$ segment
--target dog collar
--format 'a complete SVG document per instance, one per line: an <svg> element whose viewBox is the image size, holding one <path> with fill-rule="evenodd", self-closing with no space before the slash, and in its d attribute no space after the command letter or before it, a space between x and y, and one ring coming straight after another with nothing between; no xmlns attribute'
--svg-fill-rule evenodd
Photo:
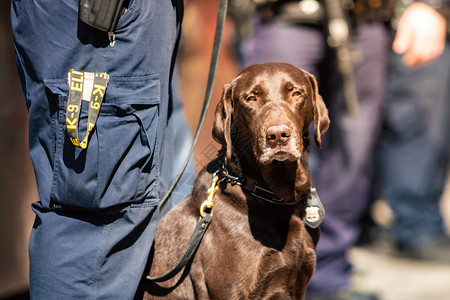
<svg viewBox="0 0 450 300"><path fill-rule="evenodd" d="M220 169L215 172L214 175L218 175L220 179L220 183L224 181L233 185L237 185L241 186L242 190L248 194L252 195L252 196L265 201L273 204L288 205L294 205L308 196L307 194L303 194L298 200L293 203L284 203L284 198L277 197L275 193L269 189L265 188L258 184L256 180L250 177L246 177L234 176L230 174L222 161Z"/></svg>
<svg viewBox="0 0 450 300"><path fill-rule="evenodd" d="M261 186L256 180L250 177L246 177L236 176L231 175L225 165L222 150L218 150L218 157L220 164L218 170L214 173L213 178L215 175L219 176L219 181L224 183L224 181L233 185L239 185L245 193L249 194L257 198L273 204L288 205L294 205L308 197L308 194L303 194L298 200L293 203L284 203L284 198L277 197L275 193L269 189Z"/></svg>
<svg viewBox="0 0 450 300"><path fill-rule="evenodd" d="M312 228L316 228L323 222L325 215L325 211L320 199L315 188L311 188L310 192L302 195L293 203L284 203L284 198L279 198L270 190L262 187L253 179L246 177L238 177L229 175L227 171L224 175L223 180L233 185L239 185L245 193L249 194L254 197L273 204L284 205L295 205L304 200L304 209L302 210L301 217L307 226Z"/></svg>
<svg viewBox="0 0 450 300"><path fill-rule="evenodd" d="M231 175L226 168L220 151L219 150L220 168L214 173L213 177L217 175L220 182L226 182L232 185L239 185L245 193L249 194L254 197L273 204L284 205L293 205L297 204L301 201L304 201L304 208L301 214L302 219L306 225L312 228L316 228L323 222L325 215L325 210L315 188L311 188L310 193L303 194L293 203L284 203L284 198L278 198L275 193L268 189L261 186L253 178L236 176Z"/></svg>
<svg viewBox="0 0 450 300"><path fill-rule="evenodd" d="M275 193L270 190L266 188L264 188L260 185L253 179L248 177L244 177L242 181L241 188L247 193L259 199L275 204L288 204L284 202L284 198L278 198ZM295 204L299 201L294 202L296 203L288 203L290 204Z"/></svg>

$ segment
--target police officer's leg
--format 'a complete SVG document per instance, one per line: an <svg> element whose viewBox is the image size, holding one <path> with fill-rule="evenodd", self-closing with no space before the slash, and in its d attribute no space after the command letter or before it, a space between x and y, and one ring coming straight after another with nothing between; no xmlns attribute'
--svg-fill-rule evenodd
<svg viewBox="0 0 450 300"><path fill-rule="evenodd" d="M172 84L172 103L171 101L172 112L169 117L168 126L165 136L163 156L161 160L161 169L160 186L162 197L164 197L168 190L174 182L176 178L179 174L186 160L193 141L193 135L184 111L180 91L178 74L176 70ZM165 214L173 207L180 202L185 199L187 195L191 192L196 174L194 159L195 154L193 153L180 179L167 200L162 206L161 216Z"/></svg>
<svg viewBox="0 0 450 300"><path fill-rule="evenodd" d="M400 247L407 247L419 245L443 236L445 231L439 205L447 173L450 141L449 123L450 105L450 98L448 84L450 80L450 47L448 43L444 52L440 57L419 69L410 69L403 65L401 56L393 55L393 72L389 87L385 109L387 131L381 145L381 154L380 159L386 198L395 213L395 222L393 228L394 238Z"/></svg>
<svg viewBox="0 0 450 300"><path fill-rule="evenodd" d="M355 118L351 117L346 110L341 83L336 78L336 68L327 68L322 71L328 80L324 83L326 92L322 95L327 103L330 115L331 123L329 131L324 135L323 146L319 153L320 158L318 169L314 176L313 181L322 200L326 211L326 216L321 228L321 236L317 249L318 262L315 274L308 290L309 294L328 291L332 293L349 285L350 271L350 265L347 260L346 253L355 242L360 230L358 222L368 205L371 180L371 173L372 151L379 128L381 106L384 95L386 72L387 48L384 28L380 23L359 27L355 33L355 43L363 53L363 60L355 66L355 74L359 103L359 115Z"/></svg>
<svg viewBox="0 0 450 300"><path fill-rule="evenodd" d="M32 206L37 216L30 240L30 290L32 299L132 299L146 264L159 214L156 210L159 197L161 142L167 125L169 80L174 49L181 19L181 1L130 1L129 9L119 21L115 46L109 44L107 33L96 31L79 22L77 17L78 1L69 0L51 1L16 1L12 1L12 24L18 57L18 63L30 116L30 154L35 168L40 201ZM109 73L110 80L95 128L86 149L76 148L67 137L65 120L68 89L67 73L72 68L81 68L89 71Z"/></svg>
<svg viewBox="0 0 450 300"><path fill-rule="evenodd" d="M292 24L284 22L272 21L271 22L258 24L253 35L242 43L242 48L243 66L246 67L252 64L270 61L276 61L289 63L306 70L318 77L317 65L323 58L325 51L324 37L321 25L312 25ZM319 80L319 93L321 88L320 83L320 78L316 78Z"/></svg>
<svg viewBox="0 0 450 300"><path fill-rule="evenodd" d="M80 212L57 212L44 209L37 203L32 206L36 214L36 219L29 244L30 252L30 293L33 299L132 299L137 288L147 260L149 249L156 226L157 214L156 206L158 202L154 199L147 201L143 204L129 207L107 214Z"/></svg>

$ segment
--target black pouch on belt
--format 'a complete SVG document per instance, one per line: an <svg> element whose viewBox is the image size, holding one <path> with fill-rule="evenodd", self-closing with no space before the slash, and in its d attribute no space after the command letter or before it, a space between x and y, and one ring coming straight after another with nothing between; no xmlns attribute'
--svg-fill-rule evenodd
<svg viewBox="0 0 450 300"><path fill-rule="evenodd" d="M103 31L110 32L114 32L115 28L120 17L122 13L124 0L79 0L79 20L91 26Z"/></svg>

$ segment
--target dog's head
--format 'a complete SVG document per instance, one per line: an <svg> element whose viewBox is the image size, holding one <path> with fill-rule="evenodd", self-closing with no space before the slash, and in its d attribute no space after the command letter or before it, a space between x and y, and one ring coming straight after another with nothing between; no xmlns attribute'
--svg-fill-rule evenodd
<svg viewBox="0 0 450 300"><path fill-rule="evenodd" d="M292 65L284 63L264 63L250 66L242 71L231 83L224 86L222 98L216 109L213 130L213 138L221 144L226 151L226 157L230 157L232 151L239 152L252 151L255 158L262 165L269 165L275 162L299 161L306 150L308 137L308 128L314 119L314 134L316 145L321 148L321 135L325 133L330 123L327 110L322 98L319 94L317 84L313 75Z"/></svg>

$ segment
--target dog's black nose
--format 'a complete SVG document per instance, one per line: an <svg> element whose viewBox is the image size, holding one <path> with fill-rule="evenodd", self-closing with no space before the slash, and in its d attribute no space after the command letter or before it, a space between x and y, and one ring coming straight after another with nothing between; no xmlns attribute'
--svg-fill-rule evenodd
<svg viewBox="0 0 450 300"><path fill-rule="evenodd" d="M290 138L291 134L290 127L285 124L279 124L277 125L273 125L268 128L266 137L268 142L272 145L286 145Z"/></svg>

